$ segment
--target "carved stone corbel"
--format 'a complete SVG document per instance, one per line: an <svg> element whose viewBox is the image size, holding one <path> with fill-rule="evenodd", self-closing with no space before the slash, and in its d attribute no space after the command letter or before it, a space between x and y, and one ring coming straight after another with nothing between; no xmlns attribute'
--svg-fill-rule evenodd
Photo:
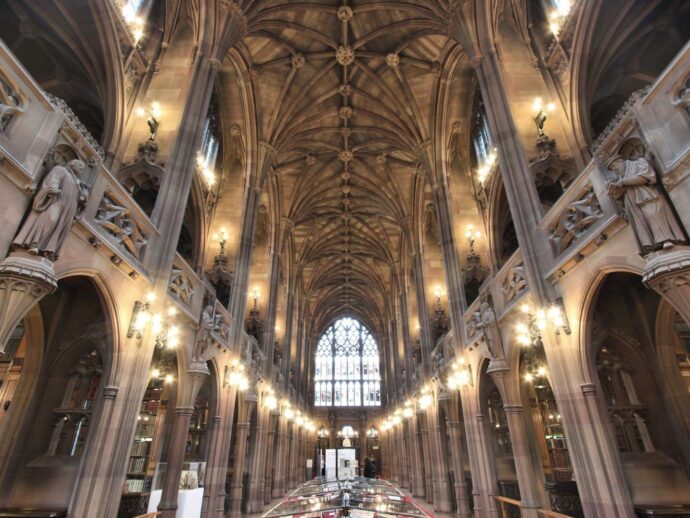
<svg viewBox="0 0 690 518"><path fill-rule="evenodd" d="M660 250L647 255L647 261L643 277L643 283L648 287L656 291L677 310L686 323L690 323L690 247L684 246L676 246L671 249Z"/></svg>
<svg viewBox="0 0 690 518"><path fill-rule="evenodd" d="M0 264L0 355L4 354L6 344L12 332L32 307L47 295L57 289L57 280L54 273L52 261L44 257L34 255L21 251L16 251Z"/></svg>

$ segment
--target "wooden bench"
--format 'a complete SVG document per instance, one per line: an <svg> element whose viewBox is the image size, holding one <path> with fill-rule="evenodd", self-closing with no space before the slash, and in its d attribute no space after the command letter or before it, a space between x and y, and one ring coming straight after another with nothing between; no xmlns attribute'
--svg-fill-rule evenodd
<svg viewBox="0 0 690 518"><path fill-rule="evenodd" d="M17 508L2 508L0 511L0 518L67 518L67 510L65 509Z"/></svg>

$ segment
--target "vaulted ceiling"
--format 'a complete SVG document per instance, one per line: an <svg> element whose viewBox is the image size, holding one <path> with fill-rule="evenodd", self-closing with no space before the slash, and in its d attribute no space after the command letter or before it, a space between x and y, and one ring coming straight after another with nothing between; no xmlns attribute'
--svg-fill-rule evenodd
<svg viewBox="0 0 690 518"><path fill-rule="evenodd" d="M266 2L250 11L251 28L243 43L250 62L259 138L277 149L277 163L270 187L274 200L274 217L279 214L285 231L291 231L295 265L302 271L303 289L312 311L315 332L341 313L355 314L374 328L380 328L387 298L409 238L410 218L423 190L422 175L418 175L416 154L429 138L434 117L434 93L441 69L440 61L450 42L429 24L434 14L420 2L362 2L352 6L330 0L314 2Z"/></svg>

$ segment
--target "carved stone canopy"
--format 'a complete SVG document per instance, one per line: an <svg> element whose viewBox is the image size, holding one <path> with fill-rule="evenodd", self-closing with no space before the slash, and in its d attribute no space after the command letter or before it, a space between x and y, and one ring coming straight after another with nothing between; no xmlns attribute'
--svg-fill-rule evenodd
<svg viewBox="0 0 690 518"><path fill-rule="evenodd" d="M228 307L231 292L234 274L228 267L228 258L223 252L214 258L214 263L212 267L206 271L206 276L216 293L216 296L222 305Z"/></svg>

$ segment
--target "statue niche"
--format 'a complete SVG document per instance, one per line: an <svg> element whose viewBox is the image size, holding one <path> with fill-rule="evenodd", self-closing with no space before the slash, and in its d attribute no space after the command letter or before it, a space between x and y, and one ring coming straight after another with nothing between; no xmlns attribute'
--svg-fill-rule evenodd
<svg viewBox="0 0 690 518"><path fill-rule="evenodd" d="M606 161L607 168L617 174L617 180L610 182L608 189L609 194L618 200L622 200L625 211L636 236L643 257L656 250L672 248L675 244L687 244L684 233L677 221L670 204L658 187L656 173L648 157L641 157L633 159L626 159L616 154Z"/></svg>
<svg viewBox="0 0 690 518"><path fill-rule="evenodd" d="M66 164L54 166L44 178L38 191L33 198L31 211L21 227L12 244L12 250L19 249L25 249L31 254L45 257L51 261L55 261L76 217L85 205L88 195L88 189L80 180L86 168L84 162L78 159L73 159Z"/></svg>

